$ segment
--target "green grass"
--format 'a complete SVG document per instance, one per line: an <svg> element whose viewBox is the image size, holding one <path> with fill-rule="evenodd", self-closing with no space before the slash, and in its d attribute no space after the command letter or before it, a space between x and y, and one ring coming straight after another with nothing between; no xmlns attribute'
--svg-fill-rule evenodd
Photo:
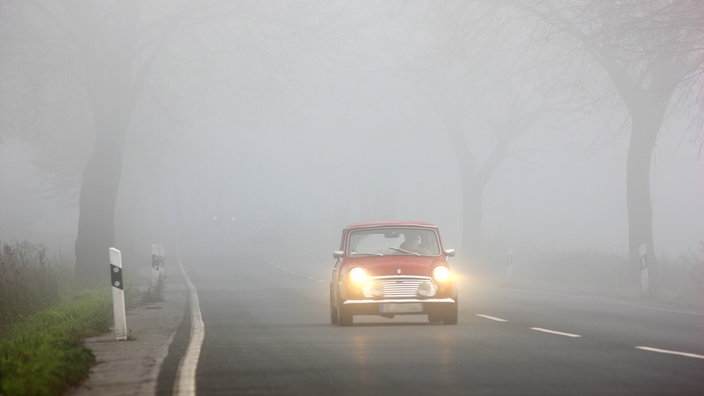
<svg viewBox="0 0 704 396"><path fill-rule="evenodd" d="M9 327L0 337L0 392L3 396L24 395L59 395L66 391L68 387L79 382L87 376L94 359L92 352L83 346L82 342L85 338L102 334L109 330L112 320L112 311L110 294L107 290L91 290L79 292L52 308L44 310L26 317Z"/></svg>
<svg viewBox="0 0 704 396"><path fill-rule="evenodd" d="M55 256L43 246L25 242L4 243L0 241L0 333L23 317L54 306L74 291L72 270L65 265L61 257Z"/></svg>

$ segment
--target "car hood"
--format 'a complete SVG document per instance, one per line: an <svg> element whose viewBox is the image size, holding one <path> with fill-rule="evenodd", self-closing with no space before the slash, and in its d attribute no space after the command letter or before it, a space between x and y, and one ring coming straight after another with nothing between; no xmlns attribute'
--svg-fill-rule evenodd
<svg viewBox="0 0 704 396"><path fill-rule="evenodd" d="M360 266L365 268L370 276L410 275L413 276L430 276L432 269L435 265L446 262L442 257L414 256L385 256L383 257L368 257L352 259L347 262L351 266Z"/></svg>

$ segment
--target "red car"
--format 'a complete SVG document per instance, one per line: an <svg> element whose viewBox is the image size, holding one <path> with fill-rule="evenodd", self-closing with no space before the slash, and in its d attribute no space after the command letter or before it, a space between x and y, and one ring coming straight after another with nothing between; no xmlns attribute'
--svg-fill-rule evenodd
<svg viewBox="0 0 704 396"><path fill-rule="evenodd" d="M340 250L334 251L333 256L337 261L334 267L330 284L330 317L332 323L342 326L352 325L354 315L376 315L392 318L396 315L414 315L425 314L432 323L456 324L458 320L458 301L456 283L446 258L454 256L454 249L444 249L437 226L420 222L375 222L350 225L343 230Z"/></svg>

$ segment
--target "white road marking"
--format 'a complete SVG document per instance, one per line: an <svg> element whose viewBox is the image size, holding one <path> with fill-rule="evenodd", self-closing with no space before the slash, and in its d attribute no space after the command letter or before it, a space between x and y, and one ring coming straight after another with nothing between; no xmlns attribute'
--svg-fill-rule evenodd
<svg viewBox="0 0 704 396"><path fill-rule="evenodd" d="M507 320L496 317L491 316L483 314L475 314L476 316L487 319L499 322L507 322Z"/></svg>
<svg viewBox="0 0 704 396"><path fill-rule="evenodd" d="M190 292L191 326L190 338L186 353L180 362L177 372L173 391L173 395L184 396L196 395L196 371L205 332L204 325L199 305L199 301L196 289L184 269L180 257L178 259L180 270Z"/></svg>
<svg viewBox="0 0 704 396"><path fill-rule="evenodd" d="M700 355L691 353L668 350L655 348L644 346L637 346L634 348L642 350L659 353L677 355L691 358L704 359L704 355Z"/></svg>
<svg viewBox="0 0 704 396"><path fill-rule="evenodd" d="M541 328L535 327L531 327L530 329L541 332L558 335L575 338L582 337L581 335L563 332L557 331Z"/></svg>

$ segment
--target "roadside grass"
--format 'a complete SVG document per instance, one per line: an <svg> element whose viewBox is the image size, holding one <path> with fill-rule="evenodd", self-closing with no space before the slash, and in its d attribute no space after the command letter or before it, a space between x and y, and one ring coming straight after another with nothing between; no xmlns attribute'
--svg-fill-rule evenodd
<svg viewBox="0 0 704 396"><path fill-rule="evenodd" d="M63 393L69 386L77 383L87 377L94 360L92 352L83 346L83 339L107 332L112 324L112 311L109 285L79 291L73 279L73 267L65 264L70 261L51 254L44 246L25 242L12 241L8 243L0 242L0 396L23 395L57 395ZM135 290L128 287L127 294L130 300L135 300Z"/></svg>
<svg viewBox="0 0 704 396"><path fill-rule="evenodd" d="M640 288L640 284L634 284L631 277L628 258L618 254L586 250L549 250L527 249L517 250L509 260L505 249L489 251L476 260L483 264L477 268L478 275L484 280L501 286L523 288L542 291L596 296L629 300L643 300L681 307L704 308L704 241L697 251L683 254L673 257L658 257L655 269L657 273L654 294L644 296Z"/></svg>
<svg viewBox="0 0 704 396"><path fill-rule="evenodd" d="M101 289L80 291L56 306L24 317L4 331L0 340L0 394L5 396L22 395L58 395L66 391L70 385L78 383L86 377L94 361L93 353L82 344L84 338L102 334L109 330L112 322L111 300L109 292Z"/></svg>
<svg viewBox="0 0 704 396"><path fill-rule="evenodd" d="M14 241L10 243L0 243L0 334L7 327L22 317L50 307L60 302L62 298L72 293L74 288L71 269L63 264L63 257L51 257L44 246L23 242Z"/></svg>
<svg viewBox="0 0 704 396"><path fill-rule="evenodd" d="M71 386L79 383L87 377L94 360L92 352L83 345L83 339L107 333L113 323L113 316L111 289L106 278L105 287L97 286L80 290L73 279L73 267L65 264L70 261L60 257L51 256L44 246L25 242L4 243L0 242L0 396L29 395L58 395L63 393ZM160 284L145 298L139 288L129 286L125 290L125 297L128 308L150 299L163 299L163 291ZM138 283L128 278L126 284Z"/></svg>
<svg viewBox="0 0 704 396"><path fill-rule="evenodd" d="M659 260L660 283L658 299L675 305L690 306L704 306L704 242L701 242L698 252L687 252L675 257L666 256Z"/></svg>

